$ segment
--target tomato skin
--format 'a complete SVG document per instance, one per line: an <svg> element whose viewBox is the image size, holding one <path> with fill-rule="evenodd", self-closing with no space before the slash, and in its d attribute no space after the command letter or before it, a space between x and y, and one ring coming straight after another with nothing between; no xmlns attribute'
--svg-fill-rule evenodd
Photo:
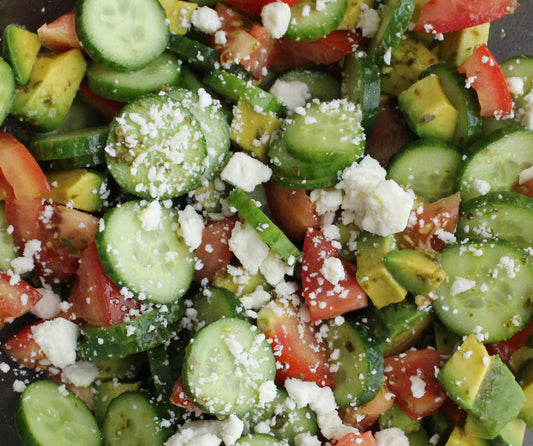
<svg viewBox="0 0 533 446"><path fill-rule="evenodd" d="M522 194L533 198L533 178L530 179L520 184L515 185L514 190L517 192Z"/></svg>
<svg viewBox="0 0 533 446"><path fill-rule="evenodd" d="M441 199L435 202L423 205L420 210L416 208L412 211L417 219L409 219L409 223L404 231L398 235L402 247L426 251L430 250L441 251L447 243L441 233L452 235L455 231L459 217L460 195L461 194L457 193Z"/></svg>
<svg viewBox="0 0 533 446"><path fill-rule="evenodd" d="M346 259L341 259L345 274L345 278L341 280L335 285L327 280L320 271L326 258L336 258L339 250L335 242L327 239L322 231L310 228L307 232L304 242L302 256L302 278L303 294L309 309L310 321L317 321L337 316L356 309L362 308L368 305L368 296L357 281L354 267Z"/></svg>
<svg viewBox="0 0 533 446"><path fill-rule="evenodd" d="M78 92L79 97L86 103L94 108L101 113L107 118L112 119L118 114L124 105L123 103L107 99L95 94L90 90L86 81L83 81L80 85Z"/></svg>
<svg viewBox="0 0 533 446"><path fill-rule="evenodd" d="M466 75L468 79L473 79L471 85L475 90L477 94L481 108L479 113L483 117L497 117L506 116L512 113L513 104L509 90L503 73L498 63L486 45L482 44L477 46L472 54L458 67L458 71Z"/></svg>
<svg viewBox="0 0 533 446"><path fill-rule="evenodd" d="M504 363L508 364L513 354L521 347L526 344L526 343L533 334L533 319L531 319L528 324L510 338L496 343L486 344L486 347L490 355L498 354Z"/></svg>
<svg viewBox="0 0 533 446"><path fill-rule="evenodd" d="M272 213L275 222L291 240L297 242L303 240L308 228L313 228L318 229L320 225L318 214L316 212L316 208L305 190L287 188L270 181L263 185L269 207Z"/></svg>
<svg viewBox="0 0 533 446"><path fill-rule="evenodd" d="M300 68L310 63L323 64L332 64L339 61L344 57L351 53L357 45L364 45L365 39L361 34L355 31L334 30L327 35L315 41L294 41L286 39L280 39L280 53L275 65L277 69L284 70L296 68Z"/></svg>
<svg viewBox="0 0 533 446"><path fill-rule="evenodd" d="M181 375L176 381L173 388L172 393L170 397L170 403L176 406L180 407L189 411L193 411L197 414L204 412L199 408L198 408L191 398L186 393Z"/></svg>
<svg viewBox="0 0 533 446"><path fill-rule="evenodd" d="M68 312L67 317L71 319L80 319L88 323L103 327L107 327L122 322L126 314L131 310L136 310L140 308L140 304L136 300L126 298L121 294L120 290L107 276L98 258L96 245L93 241L83 254L68 301L71 305Z"/></svg>
<svg viewBox="0 0 533 446"><path fill-rule="evenodd" d="M0 170L2 174L0 184L4 194L19 199L25 199L41 197L49 193L50 189L47 179L37 162L32 155L23 144L10 134L0 130Z"/></svg>
<svg viewBox="0 0 533 446"><path fill-rule="evenodd" d="M345 424L348 424L358 428L361 431L365 431L371 429L376 423L381 415L383 414L393 406L394 402L394 397L385 384L372 400L360 407L355 407L351 406L339 409L339 414Z"/></svg>
<svg viewBox="0 0 533 446"><path fill-rule="evenodd" d="M496 20L512 12L519 7L519 3L515 0L430 0L428 3L424 4L420 12L420 16L414 28L415 31L431 33L445 33L459 30Z"/></svg>
<svg viewBox="0 0 533 446"><path fill-rule="evenodd" d="M20 279L15 283L12 275L5 271L0 270L0 321L4 321L7 319L16 318L28 312L43 296L33 287L22 279Z"/></svg>
<svg viewBox="0 0 533 446"><path fill-rule="evenodd" d="M37 325L43 322L38 322L34 324L27 325L3 343L3 349L15 360L21 365L29 369L33 369L38 365L40 366L39 362L47 358L46 356L33 337L32 331L32 327Z"/></svg>
<svg viewBox="0 0 533 446"><path fill-rule="evenodd" d="M417 350L410 350L398 355L385 357L385 373L388 387L395 396L395 402L411 419L419 419L431 415L439 410L446 398L445 393L436 377L436 371L441 367L441 355L439 351L429 348ZM419 398L415 397L412 392L412 377L419 377L425 384L424 394Z"/></svg>
<svg viewBox="0 0 533 446"><path fill-rule="evenodd" d="M279 47L277 42L266 28L254 22L249 32L259 43L260 47L251 52L248 58L241 60L240 64L253 75L256 79L260 79L264 77L272 66L277 58L279 53Z"/></svg>
<svg viewBox="0 0 533 446"><path fill-rule="evenodd" d="M61 16L52 22L51 23L42 25L37 31L38 36L43 46L53 51L64 51L75 48L83 50L83 47L78 38L75 25L75 17L74 10Z"/></svg>
<svg viewBox="0 0 533 446"><path fill-rule="evenodd" d="M202 265L202 268L194 271L194 280L200 284L204 279L211 283L218 271L226 267L232 260L233 254L229 247L229 241L234 226L237 219L232 217L223 220L215 221L211 221L206 224L202 233L202 242L195 252L196 256Z"/></svg>
<svg viewBox="0 0 533 446"><path fill-rule="evenodd" d="M266 307L259 312L258 326L269 340L273 350L277 365L276 382L281 385L289 378L296 378L314 382L321 386L334 387L334 378L329 369L329 355L325 347L317 338L317 328L308 321L303 320L301 313L289 304L274 303L275 307Z"/></svg>
<svg viewBox="0 0 533 446"><path fill-rule="evenodd" d="M346 434L337 442L337 446L377 446L377 442L374 437L371 431L367 431L360 434L350 433Z"/></svg>

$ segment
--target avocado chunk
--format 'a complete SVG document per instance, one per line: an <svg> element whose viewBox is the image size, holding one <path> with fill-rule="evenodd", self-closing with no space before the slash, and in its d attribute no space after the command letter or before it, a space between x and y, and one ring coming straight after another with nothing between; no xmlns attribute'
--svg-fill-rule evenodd
<svg viewBox="0 0 533 446"><path fill-rule="evenodd" d="M383 258L387 252L391 251L396 248L396 243L393 236L387 236L383 237L378 235L364 234L358 242L357 263L357 270L356 274L357 280L372 301L375 306L379 308L404 300L407 294L407 290L398 283L383 263Z"/></svg>
<svg viewBox="0 0 533 446"><path fill-rule="evenodd" d="M381 88L382 92L396 96L408 88L418 80L421 74L425 72L430 66L438 62L438 58L425 46L419 41L410 38L406 38L400 42L398 46L392 53L390 66L383 68L381 78Z"/></svg>
<svg viewBox="0 0 533 446"><path fill-rule="evenodd" d="M14 24L10 24L4 29L3 40L3 52L4 56L13 69L16 82L20 85L24 85L28 82L34 64L37 58L41 45L40 41L36 33L30 32L21 26Z"/></svg>
<svg viewBox="0 0 533 446"><path fill-rule="evenodd" d="M74 169L71 170L51 172L46 175L49 183L51 186L51 191L48 197L55 202L66 205L70 204L76 209L91 212L98 211L102 207L107 190L105 174L85 169Z"/></svg>
<svg viewBox="0 0 533 446"><path fill-rule="evenodd" d="M518 379L525 395L526 401L521 410L519 416L526 424L529 429L533 431L533 359L528 359L520 368L517 374Z"/></svg>
<svg viewBox="0 0 533 446"><path fill-rule="evenodd" d="M6 117L9 113L12 106L13 100L15 93L15 79L13 71L6 61L4 61L0 56L0 126Z"/></svg>
<svg viewBox="0 0 533 446"><path fill-rule="evenodd" d="M475 47L481 44L487 44L489 36L490 22L489 22L461 30L445 34L444 39L439 48L439 59L447 62L455 66L459 66L472 54Z"/></svg>
<svg viewBox="0 0 533 446"><path fill-rule="evenodd" d="M191 27L193 13L198 6L197 3L179 0L159 0L159 1L165 10L166 17L168 22L170 32L174 34L185 35Z"/></svg>
<svg viewBox="0 0 533 446"><path fill-rule="evenodd" d="M398 100L400 108L410 128L420 137L428 137L438 138L448 142L452 141L456 129L458 113L456 108L450 102L443 89L438 76L432 74L417 81L399 95Z"/></svg>
<svg viewBox="0 0 533 446"><path fill-rule="evenodd" d="M348 4L347 9L344 15L342 20L337 27L338 30L352 30L356 28L360 20L360 15L363 8L363 4L370 8L374 8L376 4L376 0L348 0Z"/></svg>
<svg viewBox="0 0 533 446"><path fill-rule="evenodd" d="M271 288L264 277L260 272L253 274L248 273L241 265L237 267L232 267L231 273L226 269L222 269L217 272L213 281L212 285L227 289L239 297L244 296L253 292L260 286L267 290Z"/></svg>
<svg viewBox="0 0 533 446"><path fill-rule="evenodd" d="M420 430L422 426L421 420L414 420L407 415L397 404L393 404L391 408L381 415L378 420L380 429L383 429L395 427L401 429L407 435Z"/></svg>
<svg viewBox="0 0 533 446"><path fill-rule="evenodd" d="M479 419L471 414L469 414L466 419L464 427L464 430L466 434L482 438L491 439L491 446L522 446L525 433L526 425L522 419L515 419L506 424L503 428L499 429L499 433L495 434L491 431L498 426L490 425L487 426L480 422Z"/></svg>
<svg viewBox="0 0 533 446"><path fill-rule="evenodd" d="M461 407L467 410L467 422L465 426L465 433L489 439L495 438L506 425L517 417L526 399L522 390L509 368L503 363L498 355L490 356L485 347L474 335L469 335L457 351L452 356L439 373L438 378L449 396Z"/></svg>
<svg viewBox="0 0 533 446"><path fill-rule="evenodd" d="M460 426L456 426L453 430L444 446L490 446L491 442L485 439L471 435L467 434Z"/></svg>
<svg viewBox="0 0 533 446"><path fill-rule="evenodd" d="M45 54L38 56L32 70L27 84L17 89L13 103L11 113L20 119L46 131L52 130L60 126L67 115L86 70L86 62L80 50L74 49L65 52Z"/></svg>
<svg viewBox="0 0 533 446"><path fill-rule="evenodd" d="M270 112L260 111L247 101L241 99L233 109L233 117L230 128L230 139L244 150L252 154L262 161L266 161L271 136L275 131L281 127L281 120L276 117L274 113Z"/></svg>
<svg viewBox="0 0 533 446"><path fill-rule="evenodd" d="M383 260L385 265L397 282L411 293L418 295L425 295L437 288L444 279L446 274L436 263L427 257L422 252L412 249L390 251L384 255Z"/></svg>
<svg viewBox="0 0 533 446"><path fill-rule="evenodd" d="M385 356L398 354L415 345L426 330L432 325L434 318L431 306L420 307L407 300L401 302L392 304L380 309L373 307L369 308L364 317L368 318L368 323L374 333L381 352Z"/></svg>

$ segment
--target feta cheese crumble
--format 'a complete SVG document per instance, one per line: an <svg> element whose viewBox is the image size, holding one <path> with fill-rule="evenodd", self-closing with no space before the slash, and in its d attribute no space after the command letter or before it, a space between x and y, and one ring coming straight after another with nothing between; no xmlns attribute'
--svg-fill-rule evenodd
<svg viewBox="0 0 533 446"><path fill-rule="evenodd" d="M248 192L252 192L256 186L269 180L273 171L260 161L250 156L243 152L235 152L222 171L220 176L223 180Z"/></svg>

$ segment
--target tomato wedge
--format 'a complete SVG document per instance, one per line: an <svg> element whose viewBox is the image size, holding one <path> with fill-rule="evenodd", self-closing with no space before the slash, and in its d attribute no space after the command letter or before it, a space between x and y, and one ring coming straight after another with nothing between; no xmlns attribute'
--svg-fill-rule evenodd
<svg viewBox="0 0 533 446"><path fill-rule="evenodd" d="M318 229L320 223L316 208L305 190L301 189L294 189L283 187L271 181L263 185L270 211L271 211L275 222L290 239L294 241L299 241L303 240L308 228L313 228Z"/></svg>
<svg viewBox="0 0 533 446"><path fill-rule="evenodd" d="M0 270L0 322L21 316L29 311L42 297L40 293L28 283L21 279L16 280L10 273Z"/></svg>
<svg viewBox="0 0 533 446"><path fill-rule="evenodd" d="M480 115L484 117L501 117L510 115L512 112L513 105L510 93L503 73L498 63L486 45L482 44L477 46L474 51L458 68L458 72L466 74L468 83L475 89L480 103Z"/></svg>
<svg viewBox="0 0 533 446"><path fill-rule="evenodd" d="M228 0L227 3L244 12L257 16L261 16L262 9L265 5L277 0ZM280 0L287 4L291 7L298 3L300 0Z"/></svg>
<svg viewBox="0 0 533 446"><path fill-rule="evenodd" d="M377 442L374 437L371 431L367 431L361 434L349 433L345 435L337 442L337 446L377 446Z"/></svg>
<svg viewBox="0 0 533 446"><path fill-rule="evenodd" d="M51 23L42 25L37 31L38 36L43 46L53 51L65 51L73 48L82 49L83 48L78 38L75 25L75 17L74 10L61 16L52 22Z"/></svg>
<svg viewBox="0 0 533 446"><path fill-rule="evenodd" d="M107 276L98 258L96 245L93 241L88 247L83 254L80 265L76 273L75 281L68 300L71 305L67 317L74 319L80 319L91 324L106 327L122 322L125 316L130 310L140 308L139 303L122 295L119 289Z"/></svg>
<svg viewBox="0 0 533 446"><path fill-rule="evenodd" d="M528 341L533 334L533 319L531 319L527 325L507 340L485 345L490 355L498 354L503 362L507 364L514 353Z"/></svg>
<svg viewBox="0 0 533 446"><path fill-rule="evenodd" d="M23 366L29 369L33 369L38 365L42 367L39 363L46 358L46 356L33 337L32 327L44 322L42 321L29 325L27 325L18 332L10 337L7 341L3 343L3 349L16 361Z"/></svg>
<svg viewBox="0 0 533 446"><path fill-rule="evenodd" d="M463 29L499 19L512 12L519 7L518 1L514 0L429 0L421 9L419 18L414 28L415 31L430 33L446 33Z"/></svg>
<svg viewBox="0 0 533 446"><path fill-rule="evenodd" d="M436 350L427 348L418 350L410 350L401 354L385 358L385 372L388 387L395 396L395 402L411 419L419 419L433 414L441 407L447 397L436 376L436 371L441 367L441 353Z"/></svg>
<svg viewBox="0 0 533 446"><path fill-rule="evenodd" d="M198 414L202 413L201 409L197 407L193 400L188 396L185 390L182 377L180 376L176 381L173 388L172 393L170 397L170 403L174 405L182 408L186 410L194 412Z"/></svg>
<svg viewBox="0 0 533 446"><path fill-rule="evenodd" d="M355 267L345 260L337 257L339 249L335 241L329 240L322 231L310 228L307 232L304 242L302 256L302 278L303 294L309 309L310 321L316 321L334 317L356 309L362 308L368 305L368 298L366 293L356 280ZM344 278L335 283L327 279L323 272L324 265L330 259L341 261L337 265L343 269Z"/></svg>

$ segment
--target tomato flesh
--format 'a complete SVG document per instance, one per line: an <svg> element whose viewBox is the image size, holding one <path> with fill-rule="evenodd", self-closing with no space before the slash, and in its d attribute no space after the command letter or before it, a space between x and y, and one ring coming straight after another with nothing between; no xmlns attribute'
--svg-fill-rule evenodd
<svg viewBox="0 0 533 446"><path fill-rule="evenodd" d="M14 359L23 366L29 369L35 368L42 360L46 359L46 356L33 337L32 331L32 327L40 323L40 322L26 326L3 343L3 349Z"/></svg>
<svg viewBox="0 0 533 446"><path fill-rule="evenodd" d="M42 25L37 31L38 36L43 46L53 51L64 51L75 48L78 49L83 49L83 48L78 38L75 25L75 13L72 11L61 16L52 22L51 23Z"/></svg>
<svg viewBox="0 0 533 446"><path fill-rule="evenodd" d="M349 433L345 435L337 442L337 446L377 446L377 442L374 437L371 431L367 431L361 434Z"/></svg>
<svg viewBox="0 0 533 446"><path fill-rule="evenodd" d="M11 274L5 271L0 270L0 321L4 321L8 319L19 317L28 312L42 297L41 293L29 284L20 278L16 278Z"/></svg>

